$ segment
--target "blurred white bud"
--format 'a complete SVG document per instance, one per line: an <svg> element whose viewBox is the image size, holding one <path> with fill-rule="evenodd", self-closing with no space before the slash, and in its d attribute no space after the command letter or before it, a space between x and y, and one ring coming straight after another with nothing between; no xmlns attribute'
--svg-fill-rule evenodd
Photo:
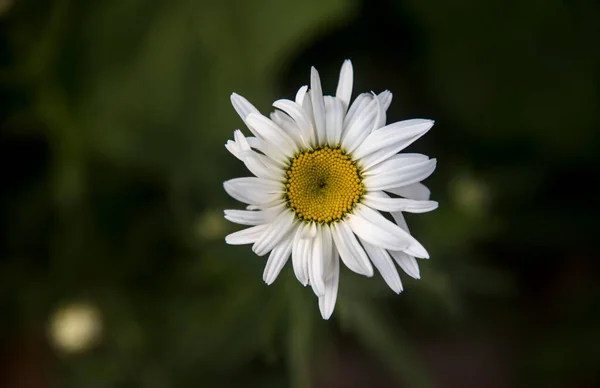
<svg viewBox="0 0 600 388"><path fill-rule="evenodd" d="M74 303L61 306L56 310L50 318L49 325L49 336L51 341L59 351L66 353L79 353L88 349L98 341L100 337L102 329L102 323L99 310L94 306L88 303Z"/></svg>
<svg viewBox="0 0 600 388"><path fill-rule="evenodd" d="M470 215L484 215L487 211L490 199L489 190L485 183L469 174L463 174L452 180L450 188L450 195L453 200L461 210Z"/></svg>
<svg viewBox="0 0 600 388"><path fill-rule="evenodd" d="M0 17L2 17L6 15L10 10L13 4L13 0L0 0Z"/></svg>
<svg viewBox="0 0 600 388"><path fill-rule="evenodd" d="M223 239L227 233L228 229L228 226L223 216L222 210L207 210L198 216L196 223L196 229L199 236L206 240Z"/></svg>

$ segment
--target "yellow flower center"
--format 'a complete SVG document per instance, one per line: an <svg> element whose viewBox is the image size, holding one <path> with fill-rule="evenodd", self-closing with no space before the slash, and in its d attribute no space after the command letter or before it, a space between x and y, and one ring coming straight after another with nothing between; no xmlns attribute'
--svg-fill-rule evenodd
<svg viewBox="0 0 600 388"><path fill-rule="evenodd" d="M300 152L290 160L290 166L287 171L286 192L285 196L289 207L293 210L299 218L305 221L313 221L321 223L330 223L342 219L359 202L365 191L360 170L352 158L339 148L326 147Z"/></svg>

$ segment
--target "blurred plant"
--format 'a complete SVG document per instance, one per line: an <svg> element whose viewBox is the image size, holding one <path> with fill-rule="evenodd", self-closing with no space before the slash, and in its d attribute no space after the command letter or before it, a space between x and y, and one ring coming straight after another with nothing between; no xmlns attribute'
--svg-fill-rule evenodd
<svg viewBox="0 0 600 388"><path fill-rule="evenodd" d="M25 0L1 2L0 74L3 187L0 256L0 326L5 336L25 337L47 332L47 322L79 322L79 344L97 330L91 322L101 322L101 335L94 347L60 358L52 376L59 387L77 387L302 386L313 384L334 359L341 339L369 351L406 385L425 386L436 383L413 350L412 327L457 329L469 315L478 323L493 297L514 295L515 281L497 267L518 268L527 275L548 267L549 252L587 253L581 241L595 241L592 189L566 190L564 183L590 184L590 162L597 159L597 80L597 2L525 2L482 3L474 0L455 5L441 1L369 1L360 14L354 0L302 1L254 0L149 2L141 0L86 2L67 0ZM318 53L334 56L340 50L325 78L334 79L340 60L349 56L371 67L372 79L359 81L376 83L380 74L397 78L391 89L409 111L389 112L393 115L432 117L439 121L423 152L440 158L442 167L430 183L441 208L436 213L407 220L429 249L433 263L423 262L420 281L405 280L405 294L393 300L382 282L341 275L338 317L325 324L313 308L311 290L299 288L288 268L269 289L259 280L264 262L242 249L227 247L218 236L230 232L212 220L217 209L231 208L220 182L240 174L243 167L227 156L223 145L239 121L229 104L230 92L244 93L264 112L272 100L300 51L312 50L335 32L336 39ZM599 325L577 323L594 321L595 277L576 277L576 291L552 318L576 328L572 335L534 320L534 332L541 337L530 345L529 376L551 376L552 383L575 365L591 376L596 368L576 344L590 345ZM520 296L509 300L513 314L494 314L497 324L534 318L539 300L529 304ZM417 39L417 59L399 68L400 44ZM71 311L64 301L83 301L98 312L99 319ZM392 32L409 23L418 31L399 37ZM475 298L482 300L476 312L470 302ZM561 358L559 349L567 349L571 358ZM481 208L483 217L469 212Z"/></svg>
<svg viewBox="0 0 600 388"><path fill-rule="evenodd" d="M59 351L67 353L79 353L87 350L96 342L100 340L102 324L99 312L94 306L86 303L76 303L74 304L67 304L57 309L51 317L49 324L48 332L50 339Z"/></svg>

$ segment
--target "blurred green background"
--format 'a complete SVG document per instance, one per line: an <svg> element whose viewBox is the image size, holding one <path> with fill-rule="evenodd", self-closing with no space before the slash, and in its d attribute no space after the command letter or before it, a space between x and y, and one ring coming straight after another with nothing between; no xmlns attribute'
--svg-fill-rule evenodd
<svg viewBox="0 0 600 388"><path fill-rule="evenodd" d="M0 252L0 388L177 387L588 387L597 382L600 358L600 317L597 250L599 209L596 185L600 176L600 2L589 0L478 1L400 0L170 0L0 0L0 165L2 186ZM439 158L438 169L427 182L441 207L433 213L407 216L413 234L430 250L431 260L421 262L421 281L402 276L405 291L396 297L378 276L368 280L343 269L337 306L331 321L322 321L314 294L295 280L289 265L272 287L261 281L264 260L245 247L225 246L224 235L240 228L222 220L223 208L241 208L223 192L222 181L248 173L222 146L242 124L229 102L230 92L242 93L266 114L275 98L292 98L297 88L308 83L311 64L319 68L326 93L334 93L339 68L346 57L354 60L356 93L389 89L395 94L387 121L421 117L435 119L437 125L409 150Z"/></svg>

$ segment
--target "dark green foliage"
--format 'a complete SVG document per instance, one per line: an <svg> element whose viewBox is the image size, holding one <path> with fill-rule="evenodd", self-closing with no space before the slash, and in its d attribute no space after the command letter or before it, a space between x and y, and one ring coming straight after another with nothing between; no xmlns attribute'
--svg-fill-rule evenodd
<svg viewBox="0 0 600 388"><path fill-rule="evenodd" d="M522 386L588 386L596 376L600 336L597 271L598 196L591 193L598 179L600 55L598 47L600 6L594 1L518 1L492 2L305 0L150 1L0 0L0 151L2 178L0 265L0 386L17 387L29 376L39 376L38 387L315 387L373 386ZM406 217L413 233L429 250L432 260L421 262L421 281L401 274L405 292L395 297L378 275L368 280L343 269L337 306L331 321L321 321L316 297L298 283L288 265L271 287L260 281L265 260L246 247L225 246L224 235L240 228L222 219L223 208L241 208L222 190L222 181L248 173L222 146L242 124L229 102L230 92L242 93L266 114L275 98L292 98L297 88L308 82L310 65L319 67L325 92L334 92L339 67L347 56L355 62L355 93L390 89L394 95L387 122L417 117L436 119L436 126L409 150L439 158L438 169L427 182L441 207L433 213ZM67 354L52 343L48 328L57 309L83 303L96 308L103 326L99 340L84 352Z"/></svg>

